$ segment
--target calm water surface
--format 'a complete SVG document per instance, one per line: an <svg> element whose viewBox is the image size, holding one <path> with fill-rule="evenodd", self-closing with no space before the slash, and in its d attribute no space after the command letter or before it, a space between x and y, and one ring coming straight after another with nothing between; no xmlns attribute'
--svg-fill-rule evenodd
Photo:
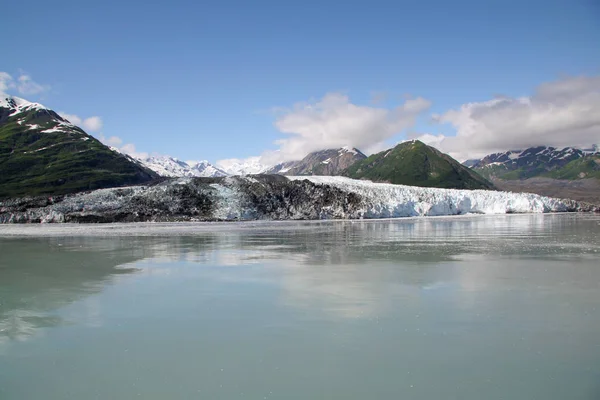
<svg viewBox="0 0 600 400"><path fill-rule="evenodd" d="M588 215L512 215L506 216L411 219L395 221L202 225L108 225L88 227L0 226L0 399L453 399L533 399L554 400L600 399L600 217Z"/></svg>

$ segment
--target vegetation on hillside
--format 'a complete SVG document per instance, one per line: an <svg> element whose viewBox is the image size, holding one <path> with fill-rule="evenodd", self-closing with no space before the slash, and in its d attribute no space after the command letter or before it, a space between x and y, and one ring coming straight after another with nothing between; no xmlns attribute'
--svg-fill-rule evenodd
<svg viewBox="0 0 600 400"><path fill-rule="evenodd" d="M505 164L492 164L474 168L474 170L487 179L518 180L524 180L537 177L548 178L572 180L591 178L595 178L600 179L600 155L597 154L593 155L589 155L573 160L562 166L557 166L549 169L547 165L542 162L515 168L511 168Z"/></svg>
<svg viewBox="0 0 600 400"><path fill-rule="evenodd" d="M404 142L391 149L373 155L352 165L344 171L343 175L357 179L367 179L378 182L385 182L415 186L446 188L471 189L493 189L494 185L475 172L462 165L451 157L419 141Z"/></svg>
<svg viewBox="0 0 600 400"><path fill-rule="evenodd" d="M19 113L11 116L9 109L0 108L0 198L30 195L56 195L95 189L147 182L156 178L156 174L146 169L127 157L110 149L94 138L88 135L81 129L69 124L55 113L49 110L33 110Z"/></svg>

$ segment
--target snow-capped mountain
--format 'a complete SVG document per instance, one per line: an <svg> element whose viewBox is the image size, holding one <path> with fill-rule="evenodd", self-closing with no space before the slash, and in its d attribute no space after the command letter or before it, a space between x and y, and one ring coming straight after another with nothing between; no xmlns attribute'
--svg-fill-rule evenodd
<svg viewBox="0 0 600 400"><path fill-rule="evenodd" d="M216 163L216 165L219 169L227 174L232 175L243 175L258 174L263 173L271 168L273 166L261 163L261 156L251 157L244 159L231 159L221 160Z"/></svg>
<svg viewBox="0 0 600 400"><path fill-rule="evenodd" d="M338 175L344 170L358 161L365 159L366 157L361 151L355 148L346 146L338 149L329 149L317 151L310 153L301 160L284 162L273 167L265 172L273 174L294 175L322 175L327 176Z"/></svg>
<svg viewBox="0 0 600 400"><path fill-rule="evenodd" d="M185 162L169 156L151 156L146 158L136 158L139 162L148 168L154 171L161 176L166 177L215 177L226 176L229 174L214 166L207 161L200 161L196 163L189 164Z"/></svg>
<svg viewBox="0 0 600 400"><path fill-rule="evenodd" d="M207 161L203 160L191 165L192 176L205 177L221 177L229 175L222 170L216 167Z"/></svg>
<svg viewBox="0 0 600 400"><path fill-rule="evenodd" d="M14 116L21 113L26 111L43 110L49 110L48 108L38 103L30 102L24 99L14 96L8 96L10 97L0 98L0 108L11 110L9 116Z"/></svg>
<svg viewBox="0 0 600 400"><path fill-rule="evenodd" d="M0 99L0 198L22 195L46 195L63 194L106 187L113 187L147 182L157 178L156 174L121 154L112 151L99 141L54 111L40 104L27 101L18 97L9 96Z"/></svg>
<svg viewBox="0 0 600 400"><path fill-rule="evenodd" d="M555 174L570 163L590 156L594 156L598 154L598 150L597 145L585 150L572 147L559 148L543 146L529 148L524 150L516 150L491 154L480 160L469 160L473 166L470 167L487 177L494 177L502 179L525 179L537 176L543 176L553 173Z"/></svg>
<svg viewBox="0 0 600 400"><path fill-rule="evenodd" d="M583 150L571 147L567 147L560 149L553 147L539 146L521 150L516 150L491 154L476 162L472 167L477 168L492 165L501 165L513 167L520 167L531 166L543 163L549 168L559 165L563 165L575 159L581 158L586 154ZM588 153L594 150L587 150Z"/></svg>

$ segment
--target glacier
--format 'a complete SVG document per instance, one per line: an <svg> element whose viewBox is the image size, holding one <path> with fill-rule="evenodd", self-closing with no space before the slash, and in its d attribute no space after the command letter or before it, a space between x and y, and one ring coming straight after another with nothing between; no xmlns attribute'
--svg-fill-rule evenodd
<svg viewBox="0 0 600 400"><path fill-rule="evenodd" d="M545 197L533 194L504 192L485 190L466 190L417 187L367 181L334 176L290 176L291 181L306 180L321 185L330 185L351 193L360 194L365 200L365 206L362 212L361 218L386 218L476 214L536 213L560 212L566 212L573 206L572 201Z"/></svg>
<svg viewBox="0 0 600 400"><path fill-rule="evenodd" d="M378 183L341 177L314 176L249 175L208 178L191 177L170 179L151 185L103 189L73 195L12 199L0 201L0 223L102 222L235 221L264 220L365 219L480 214L533 213L600 211L597 206L566 199L549 198L533 194L475 190L438 189Z"/></svg>

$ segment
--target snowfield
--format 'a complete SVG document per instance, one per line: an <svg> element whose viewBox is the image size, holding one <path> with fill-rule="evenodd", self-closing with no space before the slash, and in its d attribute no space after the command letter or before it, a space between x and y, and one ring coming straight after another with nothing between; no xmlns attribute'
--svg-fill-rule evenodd
<svg viewBox="0 0 600 400"><path fill-rule="evenodd" d="M64 222L211 221L276 220L360 219L479 214L534 213L589 211L598 211L597 207L575 201L550 198L529 194L476 190L463 190L424 188L371 182L340 177L308 176L253 175L241 177L199 178L192 177L172 179L153 185L105 189L65 196L13 199L0 201L0 223Z"/></svg>

